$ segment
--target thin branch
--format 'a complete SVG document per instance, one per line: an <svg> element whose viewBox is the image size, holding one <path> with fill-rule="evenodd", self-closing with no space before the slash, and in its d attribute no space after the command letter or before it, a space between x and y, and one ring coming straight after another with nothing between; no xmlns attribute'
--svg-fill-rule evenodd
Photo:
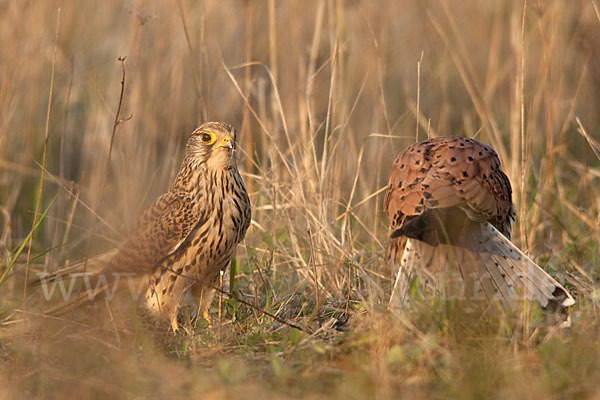
<svg viewBox="0 0 600 400"><path fill-rule="evenodd" d="M589 135L583 126L579 117L576 117L576 121L578 126L578 132L585 138L596 157L600 160L600 144Z"/></svg>
<svg viewBox="0 0 600 400"><path fill-rule="evenodd" d="M421 66L424 54L424 51L422 51L421 54L419 61L417 63L417 87L416 110L416 114L417 116L415 138L415 142L416 144L419 140L419 124L418 117L420 113L420 93L421 71Z"/></svg>
<svg viewBox="0 0 600 400"><path fill-rule="evenodd" d="M122 78L120 84L121 86L118 104L113 125L110 144L103 175L103 179L97 204L95 208L94 217L90 237L93 237L98 220L98 214L102 201L108 174L114 141L115 140L117 127L122 123L132 118L131 115L123 119L120 119L120 115L124 96L126 72L124 63L127 57L118 57L118 61L121 63L122 71ZM91 244L91 239L88 243L83 271L85 273L87 268L87 264L90 252Z"/></svg>
<svg viewBox="0 0 600 400"><path fill-rule="evenodd" d="M309 332L304 328L295 324L285 320L280 317L265 310L257 307L249 302L248 302L239 296L236 296L233 294L214 286L212 287L220 293L238 301L247 306L261 313L266 315L280 323L307 333Z"/></svg>
<svg viewBox="0 0 600 400"><path fill-rule="evenodd" d="M190 59L192 63L192 68L196 90L200 104L201 119L204 121L207 117L202 96L202 85L200 77L198 72L199 68L197 64L196 59L191 42L189 33L181 0L177 0L177 4L187 45Z"/></svg>
<svg viewBox="0 0 600 400"><path fill-rule="evenodd" d="M312 314L314 317L318 314L320 302L319 289L319 285L317 271L315 261L315 256L312 235L310 227L307 227L307 232L308 236L312 262L313 271L315 286L315 290L316 304Z"/></svg>

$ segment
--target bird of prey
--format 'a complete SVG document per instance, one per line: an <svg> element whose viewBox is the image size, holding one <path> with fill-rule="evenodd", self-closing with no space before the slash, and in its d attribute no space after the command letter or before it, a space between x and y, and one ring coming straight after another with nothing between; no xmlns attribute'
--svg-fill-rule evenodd
<svg viewBox="0 0 600 400"><path fill-rule="evenodd" d="M251 220L251 207L247 192L236 165L236 130L228 124L217 122L209 122L203 124L192 133L188 140L182 165L177 176L167 192L156 199L140 218L137 226L122 246L88 263L41 278L46 283L86 270L86 288L74 297L49 310L48 314L57 315L99 298L114 290L124 291L141 287L144 291L142 305L157 320L169 320L174 331L178 329L177 314L180 305L191 297L198 308L198 314L206 316L221 272L227 268L234 254L237 244L243 240Z"/></svg>
<svg viewBox="0 0 600 400"><path fill-rule="evenodd" d="M405 304L409 301L408 290L411 280L416 276L423 285L451 296L461 295L468 299L486 299L500 304L504 309L513 310L525 299L537 301L542 308L556 310L572 305L575 301L566 289L523 253L510 241L511 227L515 214L512 202L512 192L509 179L500 168L499 158L493 149L472 139L455 137L439 137L413 144L400 153L394 162L389 177L384 207L388 214L391 231L389 248L390 256L400 264L391 300L395 304Z"/></svg>

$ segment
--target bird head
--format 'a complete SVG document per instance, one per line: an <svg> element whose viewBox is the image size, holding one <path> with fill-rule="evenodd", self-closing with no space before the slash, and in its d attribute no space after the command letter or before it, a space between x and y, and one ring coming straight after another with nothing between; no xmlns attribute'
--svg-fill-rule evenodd
<svg viewBox="0 0 600 400"><path fill-rule="evenodd" d="M195 162L204 163L208 169L225 170L236 167L236 129L229 124L218 122L208 122L203 124L194 131L187 142L186 153L186 158L192 158Z"/></svg>

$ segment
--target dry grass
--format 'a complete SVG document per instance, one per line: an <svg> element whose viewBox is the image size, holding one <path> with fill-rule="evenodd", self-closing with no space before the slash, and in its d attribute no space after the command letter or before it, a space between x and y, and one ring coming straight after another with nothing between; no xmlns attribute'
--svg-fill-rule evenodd
<svg viewBox="0 0 600 400"><path fill-rule="evenodd" d="M87 2L50 0L32 2L0 1L0 263L3 273L42 212L58 192L57 199L2 284L0 301L7 317L12 309L40 310L40 292L23 293L24 275L57 267L113 247L126 236L142 209L167 187L178 168L187 134L203 120L225 120L241 128L242 168L254 209L254 222L239 253L235 289L251 303L307 328L310 333L300 333L234 300L222 298L222 321L209 328L188 324L186 332L172 337L153 333L134 320L125 330L52 321L0 330L2 396L9 397L157 397L248 398L252 396L320 398L477 397L592 397L600 388L599 290L600 162L597 156L600 127L600 20L597 1L376 1L129 1ZM495 147L513 184L518 216L514 240L550 271L556 271L579 297L572 312L573 328L555 333L534 314L516 321L482 317L457 305L426 298L405 316L391 315L384 308L393 270L384 257L387 229L382 207L382 188L395 153L416 139L445 134L472 136ZM119 97L122 70L117 58L127 56L123 102L109 164L108 155ZM349 331L339 333L332 326L349 307Z"/></svg>

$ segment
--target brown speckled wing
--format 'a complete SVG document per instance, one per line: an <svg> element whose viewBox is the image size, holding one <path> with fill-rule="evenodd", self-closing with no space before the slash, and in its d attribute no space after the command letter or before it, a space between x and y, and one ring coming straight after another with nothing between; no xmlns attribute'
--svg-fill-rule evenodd
<svg viewBox="0 0 600 400"><path fill-rule="evenodd" d="M495 225L502 233L509 237L511 223L514 216L510 183L507 177L500 169L500 163L497 155L493 149L472 139L453 137L440 137L414 144L405 149L395 160L389 178L389 188L385 200L385 208L388 214L392 230L401 227L406 217L420 214L429 209L452 207L459 207L466 212L469 218L478 221L488 221Z"/></svg>
<svg viewBox="0 0 600 400"><path fill-rule="evenodd" d="M457 296L469 300L486 300L492 303L498 303L506 310L516 310L523 300L536 300L544 310L561 310L575 303L570 293L509 241L511 223L514 219L510 183L506 175L501 171L498 156L491 148L472 139L444 137L424 141L410 146L396 158L389 179L389 188L385 200L385 207L388 213L391 227L389 250L395 261L399 262L398 272L390 300L391 304L406 305L410 303L408 291L414 276L425 289L433 289L446 296ZM461 280L463 285L456 285Z"/></svg>
<svg viewBox="0 0 600 400"><path fill-rule="evenodd" d="M158 266L163 259L177 250L196 226L205 219L199 212L199 207L193 207L198 201L193 201L176 192L167 192L161 196L143 213L137 226L130 236L127 242L119 249L119 253L111 262L110 269L114 271L135 272L149 273Z"/></svg>

